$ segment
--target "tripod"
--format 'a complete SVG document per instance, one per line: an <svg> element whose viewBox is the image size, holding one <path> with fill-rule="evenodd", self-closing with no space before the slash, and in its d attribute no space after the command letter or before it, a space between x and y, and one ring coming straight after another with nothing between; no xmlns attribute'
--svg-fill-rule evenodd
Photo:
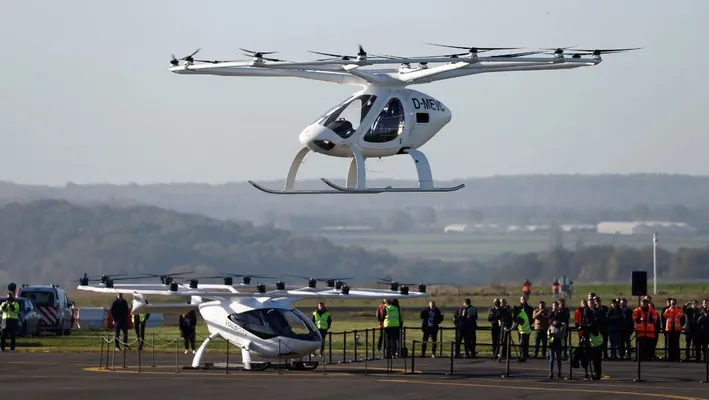
<svg viewBox="0 0 709 400"><path fill-rule="evenodd" d="M520 356L519 352L512 337L512 331L507 331L503 328L500 333L498 341L498 354L496 358L498 358L498 362L502 362L507 356L507 340L509 340L511 349L509 356L512 357L512 351L514 351L515 357L519 358Z"/></svg>

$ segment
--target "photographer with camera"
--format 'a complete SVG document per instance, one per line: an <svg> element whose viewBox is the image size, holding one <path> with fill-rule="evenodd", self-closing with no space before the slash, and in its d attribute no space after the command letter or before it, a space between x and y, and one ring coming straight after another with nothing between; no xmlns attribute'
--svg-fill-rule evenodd
<svg viewBox="0 0 709 400"><path fill-rule="evenodd" d="M635 324L635 329L637 341L638 342L637 355L640 361L651 361L653 357L656 335L655 324L659 317L654 308L650 307L650 303L648 299L644 298L641 303L641 306L636 308L633 312L633 320Z"/></svg>
<svg viewBox="0 0 709 400"><path fill-rule="evenodd" d="M586 300L582 300L575 316L575 323L578 329L579 337L579 346L575 351L572 357L572 364L574 368L578 368L582 366L586 368L591 364L593 369L592 380L599 380L601 376L601 371L603 354L602 347L603 341L596 313L590 306L590 301ZM588 296L592 298L596 296Z"/></svg>
<svg viewBox="0 0 709 400"><path fill-rule="evenodd" d="M10 290L5 301L0 306L0 311L2 311L2 336L0 340L0 352L4 352L6 347L6 341L8 336L10 336L10 352L14 352L16 343L16 335L19 325L19 316L20 306L14 297L14 291L16 288L16 284L11 284L7 287Z"/></svg>

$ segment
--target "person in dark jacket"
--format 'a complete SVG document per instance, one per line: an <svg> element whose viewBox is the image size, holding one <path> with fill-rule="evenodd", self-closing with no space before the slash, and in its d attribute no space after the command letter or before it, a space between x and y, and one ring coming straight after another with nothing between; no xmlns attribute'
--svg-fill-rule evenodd
<svg viewBox="0 0 709 400"><path fill-rule="evenodd" d="M114 325L114 342L116 350L121 351L119 336L121 331L123 334L123 342L125 345L126 349L131 348L127 345L128 341L128 323L130 311L127 301L123 298L123 294L119 293L116 299L112 304L109 311Z"/></svg>
<svg viewBox="0 0 709 400"><path fill-rule="evenodd" d="M623 352L622 337L624 318L623 312L620 308L619 302L615 298L611 302L611 307L609 308L606 320L607 329L610 346L610 360L617 360Z"/></svg>
<svg viewBox="0 0 709 400"><path fill-rule="evenodd" d="M493 307L490 308L488 315L488 320L491 325L492 347L492 358L495 359L500 353L500 341L501 337L500 334L502 326L502 309L500 299L495 298L493 303Z"/></svg>
<svg viewBox="0 0 709 400"><path fill-rule="evenodd" d="M621 354L621 360L627 359L631 359L631 354L633 347L631 343L631 337L635 329L635 325L633 317L633 313L634 309L628 306L626 297L620 300L620 307L623 313L623 318L622 343L622 347L623 351Z"/></svg>
<svg viewBox="0 0 709 400"><path fill-rule="evenodd" d="M702 307L695 311L693 319L694 323L693 329L695 333L694 338L695 346L696 362L701 363L703 359L706 362L706 358L707 343L709 343L709 300L703 300Z"/></svg>
<svg viewBox="0 0 709 400"><path fill-rule="evenodd" d="M507 302L503 297L500 301L500 319L501 329L500 336L501 334L499 354L498 355L500 360L506 359L507 355L508 346L510 338L510 331L512 326L514 322L513 310Z"/></svg>
<svg viewBox="0 0 709 400"><path fill-rule="evenodd" d="M185 354L188 354L190 346L194 355L196 352L195 347L196 331L197 317L194 308L185 314L180 315L179 324L179 328L184 341Z"/></svg>
<svg viewBox="0 0 709 400"><path fill-rule="evenodd" d="M558 301L559 305L559 312L557 318L568 328L570 323L571 315L570 311L566 305L565 299L562 298ZM562 346L562 359L568 358L568 339L570 335L566 334L563 339Z"/></svg>
<svg viewBox="0 0 709 400"><path fill-rule="evenodd" d="M457 329L456 346L455 356L461 358L460 345L463 341L466 358L474 358L476 355L475 346L476 348L476 333L478 313L476 308L471 303L470 299L466 298L463 305L458 311L454 317L454 321Z"/></svg>
<svg viewBox="0 0 709 400"><path fill-rule="evenodd" d="M435 357L437 346L439 328L440 324L443 320L443 316L440 310L436 306L435 301L429 301L429 307L421 311L420 316L422 323L421 330L422 328L423 333L421 353L421 357L426 357L427 343L430 337L432 340L432 352L431 357Z"/></svg>
<svg viewBox="0 0 709 400"><path fill-rule="evenodd" d="M685 316L684 321L684 327L683 332L685 336L685 361L689 361L692 357L693 351L693 334L692 330L693 320L693 316L697 309L697 301L695 300L684 304L683 311Z"/></svg>
<svg viewBox="0 0 709 400"><path fill-rule="evenodd" d="M592 309L595 313L595 317L597 325L603 340L601 348L603 359L606 360L608 359L608 339L607 322L608 306L602 305L600 296L594 296ZM588 306L591 306L590 302Z"/></svg>

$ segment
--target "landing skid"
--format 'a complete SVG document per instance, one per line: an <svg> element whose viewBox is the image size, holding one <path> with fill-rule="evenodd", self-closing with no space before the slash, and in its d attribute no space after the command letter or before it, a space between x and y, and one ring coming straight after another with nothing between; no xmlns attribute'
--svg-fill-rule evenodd
<svg viewBox="0 0 709 400"><path fill-rule="evenodd" d="M324 178L321 178L324 183L334 190L298 190L294 189L296 175L303 160L309 149L305 146L297 153L292 162L283 190L277 190L266 188L252 181L247 181L257 189L268 194L368 194L391 193L433 193L452 192L465 188L464 184L451 187L434 187L430 165L425 155L421 151L413 149L404 149L402 154L408 154L415 164L419 183L419 187L403 188L388 187L374 188L366 188L366 178L365 159L357 148L350 148L352 155L348 171L346 186L339 186Z"/></svg>
<svg viewBox="0 0 709 400"><path fill-rule="evenodd" d="M391 187L391 186L380 188L369 188L359 189L347 188L336 184L324 178L320 178L324 183L336 190L346 193L354 194L399 192L399 193L412 192L451 192L459 190L466 186L462 184L452 187L421 187L415 188Z"/></svg>
<svg viewBox="0 0 709 400"><path fill-rule="evenodd" d="M288 194L292 195L293 194L352 194L348 191L334 190L280 190L270 189L262 186L252 181L248 181L252 186L261 191L270 194L278 194L283 195ZM372 194L381 193L380 192L376 192L371 192Z"/></svg>
<svg viewBox="0 0 709 400"><path fill-rule="evenodd" d="M252 361L250 367L251 368L246 368L246 365L242 363L205 363L204 365L195 367L193 366L183 366L183 370L220 370L251 371L262 371L272 366L270 362L266 362Z"/></svg>

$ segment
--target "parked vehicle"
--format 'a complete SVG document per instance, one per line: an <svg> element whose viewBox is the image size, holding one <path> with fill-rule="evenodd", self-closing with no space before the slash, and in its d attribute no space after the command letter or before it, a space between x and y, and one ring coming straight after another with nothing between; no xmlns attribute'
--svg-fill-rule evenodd
<svg viewBox="0 0 709 400"><path fill-rule="evenodd" d="M24 297L33 301L35 306L41 317L40 329L43 331L53 332L59 335L70 335L72 331L75 307L75 303L69 300L65 291L56 285L31 285L23 284L19 290L18 297Z"/></svg>

